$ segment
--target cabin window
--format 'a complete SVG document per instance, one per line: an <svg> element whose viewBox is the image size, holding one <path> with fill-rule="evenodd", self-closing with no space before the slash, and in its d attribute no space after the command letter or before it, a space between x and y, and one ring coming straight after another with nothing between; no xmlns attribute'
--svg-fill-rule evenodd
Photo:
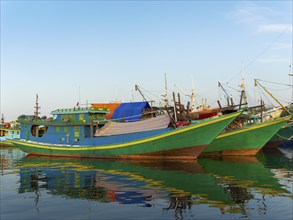
<svg viewBox="0 0 293 220"><path fill-rule="evenodd" d="M79 137L80 133L80 127L79 126L75 126L74 129L74 137Z"/></svg>
<svg viewBox="0 0 293 220"><path fill-rule="evenodd" d="M68 131L68 127L64 127L64 132L67 133Z"/></svg>
<svg viewBox="0 0 293 220"><path fill-rule="evenodd" d="M61 128L60 127L56 127L56 131L58 134L61 130Z"/></svg>
<svg viewBox="0 0 293 220"><path fill-rule="evenodd" d="M7 136L7 132L3 130L0 130L0 136L2 137Z"/></svg>
<svg viewBox="0 0 293 220"><path fill-rule="evenodd" d="M36 137L41 137L46 133L48 128L46 126L42 125L33 125L31 128L31 134Z"/></svg>
<svg viewBox="0 0 293 220"><path fill-rule="evenodd" d="M80 114L79 116L79 120L82 121L86 120L85 119L85 115L84 114Z"/></svg>
<svg viewBox="0 0 293 220"><path fill-rule="evenodd" d="M98 120L99 118L99 116L97 115L92 115L93 120Z"/></svg>
<svg viewBox="0 0 293 220"><path fill-rule="evenodd" d="M64 122L75 121L75 115L70 114L66 114L61 116L61 120Z"/></svg>

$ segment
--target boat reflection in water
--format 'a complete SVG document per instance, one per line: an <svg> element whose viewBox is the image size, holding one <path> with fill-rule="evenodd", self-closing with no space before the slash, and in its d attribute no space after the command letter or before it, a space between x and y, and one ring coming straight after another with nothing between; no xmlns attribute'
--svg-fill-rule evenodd
<svg viewBox="0 0 293 220"><path fill-rule="evenodd" d="M271 169L264 166L260 159L253 157L240 157L235 158L231 157L218 159L201 158L196 161L181 162L177 161L131 161L80 159L56 158L27 156L17 161L17 166L20 171L20 180L19 193L34 192L35 196L34 200L36 205L40 204L41 190L45 190L49 194L69 199L78 199L94 201L101 203L134 204L144 207L162 207L163 212L174 211L176 218L182 216L182 212L193 209L200 205L206 205L211 208L217 208L222 213L239 214L246 217L257 209L260 215L266 213L266 197L277 196L290 197L292 193L277 179ZM257 201L257 208L246 205L252 200ZM292 176L292 170L287 173Z"/></svg>
<svg viewBox="0 0 293 220"><path fill-rule="evenodd" d="M0 174L3 175L10 171L10 169L14 169L14 162L21 159L27 155L28 154L24 152L17 148L12 147L8 146L2 146L4 145L0 146L0 165L1 169Z"/></svg>
<svg viewBox="0 0 293 220"><path fill-rule="evenodd" d="M250 210L257 208L259 211L264 213L268 211L266 208L266 197L279 196L292 198L292 192L289 191L291 187L286 187L287 183L281 184L280 179L276 176L274 170L269 167L265 167L263 163L261 163L266 155L261 154L256 157L229 157L216 159L202 158L199 161L205 171L217 178L217 183L222 186L224 190L234 202L238 204L238 207L224 207L230 210L222 210L222 212L234 212L238 213L240 212L248 218ZM292 166L292 162L286 158L282 157L283 162L282 166L278 159L280 170L278 171L288 174L292 180L293 175L292 168L289 170L284 169L289 163ZM248 207L247 203L254 199L257 203L257 207ZM273 162L278 162L270 160L270 165L274 167ZM279 158L274 156L273 156L274 158ZM256 196L258 193L260 196Z"/></svg>
<svg viewBox="0 0 293 220"><path fill-rule="evenodd" d="M191 197L192 194L202 201L218 204L230 204L231 202L220 186L218 186L213 176L207 175L196 161L190 162L162 161L158 162L150 161L134 161L100 160L80 160L61 158L49 158L29 156L24 158L19 166L21 179L20 192L36 190L36 187L44 187L49 190L53 194L66 196L72 198L81 198L93 200L97 200L100 202L118 202L122 204L140 203L150 207L152 201L156 199L179 198Z"/></svg>

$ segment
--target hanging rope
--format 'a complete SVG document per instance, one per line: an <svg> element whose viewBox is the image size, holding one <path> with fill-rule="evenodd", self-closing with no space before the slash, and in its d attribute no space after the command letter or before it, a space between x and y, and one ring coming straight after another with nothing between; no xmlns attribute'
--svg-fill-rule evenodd
<svg viewBox="0 0 293 220"><path fill-rule="evenodd" d="M264 54L276 41L280 39L283 34L292 26L290 25L288 25L272 42L264 49L252 60L246 65L243 68L243 69L236 74L229 80L226 82L229 82L233 80L235 78L250 66Z"/></svg>
<svg viewBox="0 0 293 220"><path fill-rule="evenodd" d="M260 81L274 84L287 86L292 87L293 87L293 85L280 83L270 81L262 80L258 79L258 81Z"/></svg>

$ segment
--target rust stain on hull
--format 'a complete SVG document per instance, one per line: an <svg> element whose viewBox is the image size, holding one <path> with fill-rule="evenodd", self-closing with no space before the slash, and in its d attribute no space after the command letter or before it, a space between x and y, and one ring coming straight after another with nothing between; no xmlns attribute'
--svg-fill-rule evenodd
<svg viewBox="0 0 293 220"><path fill-rule="evenodd" d="M213 152L204 152L203 151L202 156L254 156L261 150L259 149L242 149L240 150L228 150Z"/></svg>
<svg viewBox="0 0 293 220"><path fill-rule="evenodd" d="M204 150L207 146L208 145L201 145L199 146L189 147L171 150L162 151L150 153L146 153L129 155L114 155L104 156L94 155L72 154L55 154L54 152L54 155L42 153L35 154L34 152L27 152L33 155L40 155L54 157L62 157L83 158L89 158L110 159L121 159L142 160L195 160Z"/></svg>

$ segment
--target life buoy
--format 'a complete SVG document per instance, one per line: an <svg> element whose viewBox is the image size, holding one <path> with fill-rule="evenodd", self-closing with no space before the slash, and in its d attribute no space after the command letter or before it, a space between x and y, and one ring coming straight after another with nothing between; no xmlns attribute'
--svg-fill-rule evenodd
<svg viewBox="0 0 293 220"><path fill-rule="evenodd" d="M11 127L10 123L6 122L4 125L5 128L10 128Z"/></svg>

